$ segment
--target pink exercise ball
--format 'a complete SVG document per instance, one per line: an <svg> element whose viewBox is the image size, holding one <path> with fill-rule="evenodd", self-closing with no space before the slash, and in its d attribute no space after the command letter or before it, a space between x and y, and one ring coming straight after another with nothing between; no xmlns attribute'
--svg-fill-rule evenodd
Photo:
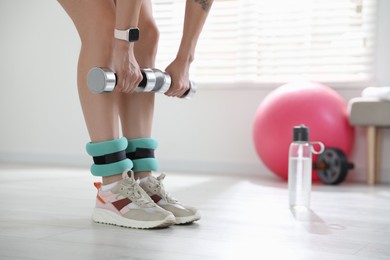
<svg viewBox="0 0 390 260"><path fill-rule="evenodd" d="M294 82L286 84L276 89L266 96L259 106L255 115L253 130L253 135L256 152L263 163L275 174L286 180L288 179L288 158L289 146L292 141L292 135L293 127L303 124L309 128L310 137L310 141L321 141L327 147L339 148L348 156L351 152L354 141L354 128L349 125L346 101L335 91L326 85L318 83L305 81L303 82ZM313 181L319 181L318 175L313 172ZM318 157L313 155L313 161Z"/></svg>

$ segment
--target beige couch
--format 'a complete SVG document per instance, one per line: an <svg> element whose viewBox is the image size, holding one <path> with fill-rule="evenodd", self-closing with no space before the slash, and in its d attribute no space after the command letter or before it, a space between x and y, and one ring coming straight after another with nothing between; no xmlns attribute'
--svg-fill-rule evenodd
<svg viewBox="0 0 390 260"><path fill-rule="evenodd" d="M390 101L372 97L357 97L359 98L354 98L349 101L349 120L351 125L367 127L367 149L366 153L367 157L367 183L370 185L374 185L377 181L379 176L381 155L380 153L381 149L381 128L390 127Z"/></svg>

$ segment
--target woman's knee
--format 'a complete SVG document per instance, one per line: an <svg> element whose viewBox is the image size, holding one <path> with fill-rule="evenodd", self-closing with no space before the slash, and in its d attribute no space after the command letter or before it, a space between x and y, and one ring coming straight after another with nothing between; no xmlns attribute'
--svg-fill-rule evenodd
<svg viewBox="0 0 390 260"><path fill-rule="evenodd" d="M159 38L160 34L158 28L156 24L152 19L151 21L145 22L142 25L142 27L140 27L141 32L140 41L141 41L148 44L151 48L153 48L157 49Z"/></svg>
<svg viewBox="0 0 390 260"><path fill-rule="evenodd" d="M135 55L138 62L141 67L149 67L154 66L157 53L159 36L159 32L157 27L153 21L145 23L139 23L140 33L140 40L135 45Z"/></svg>
<svg viewBox="0 0 390 260"><path fill-rule="evenodd" d="M106 28L102 27L100 27L98 32L92 32L81 35L80 36L82 47L88 49L92 51L95 50L97 51L102 50L109 50L111 51L113 47L114 31L114 26L107 26Z"/></svg>
<svg viewBox="0 0 390 260"><path fill-rule="evenodd" d="M78 32L82 44L88 46L93 44L97 44L105 46L111 44L113 36L115 23L115 6L111 0L98 0L100 1L92 0L79 1L69 0L58 0L73 21Z"/></svg>

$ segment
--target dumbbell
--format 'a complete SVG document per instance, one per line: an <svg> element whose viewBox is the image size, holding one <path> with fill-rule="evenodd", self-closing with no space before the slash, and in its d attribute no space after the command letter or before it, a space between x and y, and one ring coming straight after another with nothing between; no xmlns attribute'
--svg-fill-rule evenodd
<svg viewBox="0 0 390 260"><path fill-rule="evenodd" d="M151 69L147 68L143 68L141 71L143 78L139 85L135 89L136 92L147 92L164 93L168 91L170 87L171 83L171 78L169 74L165 72L155 68ZM112 92L116 85L116 75L113 71L108 68L94 67L88 72L87 81L88 86L92 92L100 94L101 93ZM181 98L190 99L195 95L196 91L196 87L194 82L190 81L190 87Z"/></svg>

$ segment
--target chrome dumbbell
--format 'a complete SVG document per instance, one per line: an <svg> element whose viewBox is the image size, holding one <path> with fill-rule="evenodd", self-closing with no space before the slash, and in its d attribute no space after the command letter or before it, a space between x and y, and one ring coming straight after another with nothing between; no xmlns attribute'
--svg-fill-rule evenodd
<svg viewBox="0 0 390 260"><path fill-rule="evenodd" d="M143 78L139 85L137 87L135 91L138 92L147 92L164 93L168 91L170 87L171 83L171 79L170 75L165 72L158 69L153 69L145 68L141 70ZM94 67L88 72L87 81L88 86L92 92L97 93L101 93L112 92L116 85L116 75L113 71L108 68ZM186 92L181 98L190 99L195 95L196 91L196 87L194 82L190 81L190 88Z"/></svg>

